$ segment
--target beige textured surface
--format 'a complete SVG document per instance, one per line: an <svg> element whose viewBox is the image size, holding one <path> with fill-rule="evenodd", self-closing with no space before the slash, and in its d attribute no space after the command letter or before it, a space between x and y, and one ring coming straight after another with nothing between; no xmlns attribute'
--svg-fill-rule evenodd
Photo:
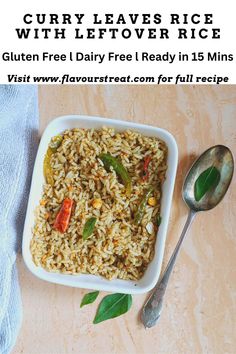
<svg viewBox="0 0 236 354"><path fill-rule="evenodd" d="M236 211L236 191L235 178L225 199L216 209L198 216L184 245L180 255L169 286L162 316L157 326L149 330L145 330L138 320L139 311L146 296L135 296L132 308L128 314L117 319L102 323L95 326L91 324L96 310L96 304L80 309L79 304L85 291L51 284L41 281L28 272L20 256L19 269L24 311L24 322L13 354L65 354L69 353L92 354L145 354L166 353L170 354L195 353L236 353L236 347ZM167 129L175 135L179 148L179 165L166 248L165 263L171 253L185 221L187 210L181 199L181 187L184 176L194 157L208 147L218 143L227 144L235 153L236 149L236 86L213 87L187 86L161 86L44 86L39 89L41 132L50 120L58 115L69 114L84 114L118 118L156 125Z"/></svg>

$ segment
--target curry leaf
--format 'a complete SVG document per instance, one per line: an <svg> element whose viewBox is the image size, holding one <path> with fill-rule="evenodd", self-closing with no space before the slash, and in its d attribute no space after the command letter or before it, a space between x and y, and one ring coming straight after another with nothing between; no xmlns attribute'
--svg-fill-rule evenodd
<svg viewBox="0 0 236 354"><path fill-rule="evenodd" d="M99 155L99 159L103 162L105 169L109 171L111 166L113 168L115 172L119 175L123 182L126 187L127 196L128 195L130 195L131 191L131 178L126 169L123 165L121 161L120 161L115 157L108 153L101 153L103 154Z"/></svg>
<svg viewBox="0 0 236 354"><path fill-rule="evenodd" d="M135 214L134 219L135 224L140 224L144 215L147 202L149 198L153 191L153 187L151 185L145 192L139 204Z"/></svg>
<svg viewBox="0 0 236 354"><path fill-rule="evenodd" d="M210 189L215 188L218 184L220 180L220 174L219 170L215 167L211 166L200 174L196 181L194 185L194 196L196 201L199 201Z"/></svg>
<svg viewBox="0 0 236 354"><path fill-rule="evenodd" d="M83 235L83 240L85 240L90 236L91 236L94 230L95 225L97 220L95 217L92 217L88 219L85 224L84 227L82 237Z"/></svg>
<svg viewBox="0 0 236 354"><path fill-rule="evenodd" d="M162 219L161 215L158 215L157 218L157 225L160 226Z"/></svg>
<svg viewBox="0 0 236 354"><path fill-rule="evenodd" d="M93 303L96 299L99 293L99 291L95 291L93 292L92 292L85 294L81 302L80 307L84 307L82 306Z"/></svg>
<svg viewBox="0 0 236 354"><path fill-rule="evenodd" d="M93 323L96 324L109 319L117 317L127 312L130 308L132 304L132 296L128 294L122 294L116 293L114 294L108 295L103 298L100 304L95 317Z"/></svg>
<svg viewBox="0 0 236 354"><path fill-rule="evenodd" d="M58 148L61 144L63 140L63 137L61 135L57 135L57 136L52 137L51 142L50 140L49 146L53 152L56 152Z"/></svg>

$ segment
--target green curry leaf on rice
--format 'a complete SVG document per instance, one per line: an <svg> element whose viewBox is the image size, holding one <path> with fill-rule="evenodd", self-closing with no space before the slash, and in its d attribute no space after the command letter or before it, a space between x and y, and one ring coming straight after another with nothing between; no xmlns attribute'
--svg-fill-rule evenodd
<svg viewBox="0 0 236 354"><path fill-rule="evenodd" d="M94 217L92 217L88 219L85 224L84 227L82 237L83 235L83 240L85 240L92 235L92 234L94 230L97 219Z"/></svg>
<svg viewBox="0 0 236 354"><path fill-rule="evenodd" d="M162 216L160 215L158 215L157 218L157 226L159 227L161 224L162 220Z"/></svg>
<svg viewBox="0 0 236 354"><path fill-rule="evenodd" d="M126 192L129 197L131 193L131 178L128 172L124 166L123 165L121 161L120 161L115 157L114 157L109 153L104 153L99 155L99 159L103 162L105 168L108 170L112 167L117 174L119 175L123 182L126 188Z"/></svg>
<svg viewBox="0 0 236 354"><path fill-rule="evenodd" d="M153 188L151 185L144 193L140 202L139 203L138 207L135 214L134 219L135 224L140 224L143 218L145 211L146 206L149 198L153 192Z"/></svg>

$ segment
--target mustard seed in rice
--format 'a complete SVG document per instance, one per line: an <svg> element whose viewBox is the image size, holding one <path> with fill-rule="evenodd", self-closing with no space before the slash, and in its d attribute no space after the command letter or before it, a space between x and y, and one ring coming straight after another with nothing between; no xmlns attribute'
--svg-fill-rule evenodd
<svg viewBox="0 0 236 354"><path fill-rule="evenodd" d="M99 130L89 129L74 129L65 131L62 135L63 139L61 144L50 160L54 181L53 185L45 184L42 198L36 211L36 219L30 247L34 263L50 272L60 272L66 274L73 274L88 273L102 276L108 279L116 278L130 280L137 280L142 277L149 263L153 259L157 228L157 218L160 211L161 191L166 172L167 148L164 142L154 137L147 137L137 132L128 130L123 132L117 132L113 129L105 127ZM123 165L127 170L132 180L132 188L131 195L127 195L122 181L113 169L107 172L98 156L102 153L109 153L113 156L119 158ZM60 233L53 226L57 214L65 197L74 200L74 207L68 228L65 233ZM155 198L155 203L147 203L141 223L137 225L134 221L134 215L138 207L143 195L150 185L154 188L151 197ZM83 240L82 235L85 222L92 217L96 217L97 221L93 233L87 240ZM149 171L148 179L142 180L143 161L146 156L151 156L151 161L148 167Z"/></svg>

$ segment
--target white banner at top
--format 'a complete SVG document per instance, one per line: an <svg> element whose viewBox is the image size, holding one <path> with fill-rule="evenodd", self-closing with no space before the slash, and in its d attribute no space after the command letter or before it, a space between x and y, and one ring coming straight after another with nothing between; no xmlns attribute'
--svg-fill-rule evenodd
<svg viewBox="0 0 236 354"><path fill-rule="evenodd" d="M36 2L26 0L16 1L9 0L1 4L0 19L0 83L16 84L20 83L55 84L199 84L235 84L236 80L235 59L236 61L234 7L232 1L226 3L211 1L199 1L194 3L184 0L176 2L167 0L161 3L151 1L139 3L123 1L116 2L106 1L84 1L52 2L43 0Z"/></svg>

